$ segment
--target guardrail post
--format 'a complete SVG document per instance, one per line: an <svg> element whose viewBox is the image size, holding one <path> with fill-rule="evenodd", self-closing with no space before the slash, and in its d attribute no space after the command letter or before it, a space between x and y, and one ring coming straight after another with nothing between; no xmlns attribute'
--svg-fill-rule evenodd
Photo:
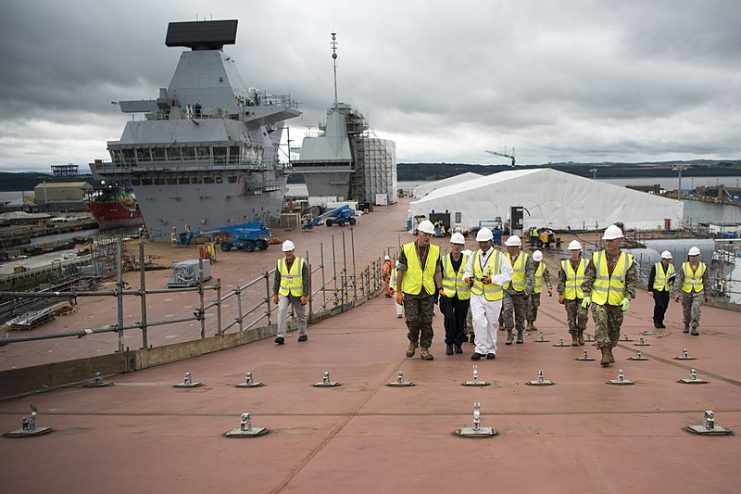
<svg viewBox="0 0 741 494"><path fill-rule="evenodd" d="M116 285L117 309L117 322L118 344L118 352L123 352L124 348L123 337L123 289L122 255L122 247L123 239L121 234L119 234L117 239L115 260L116 264L116 269L117 281Z"/></svg>
<svg viewBox="0 0 741 494"><path fill-rule="evenodd" d="M206 335L205 324L205 303L204 299L205 295L204 293L203 272L203 259L199 256L199 269L198 282L199 304L200 335L201 339L205 339Z"/></svg>
<svg viewBox="0 0 741 494"><path fill-rule="evenodd" d="M271 301L270 285L269 280L269 273L267 270L264 275L265 281L266 293L266 297L265 301L267 309L266 314L267 314L268 324L271 325L272 323L271 316L272 312Z"/></svg>
<svg viewBox="0 0 741 494"><path fill-rule="evenodd" d="M217 310L217 335L222 335L222 317L221 302L222 304L221 295L221 282L219 277L216 281L215 290L216 288L216 302L215 302Z"/></svg>
<svg viewBox="0 0 741 494"><path fill-rule="evenodd" d="M145 274L144 251L144 242L140 231L139 243L140 273L141 324L142 334L142 348L148 348L148 339L147 316L146 293Z"/></svg>
<svg viewBox="0 0 741 494"><path fill-rule="evenodd" d="M243 323L242 310L242 301L241 296L242 292L241 287L237 286L234 291L235 291L237 299L237 320L239 327L240 333L244 331Z"/></svg>
<svg viewBox="0 0 741 494"><path fill-rule="evenodd" d="M326 286L325 277L323 247L323 243L320 243L320 263L321 263L320 267L321 271L322 287L322 295L323 299L322 304L322 309L326 311Z"/></svg>

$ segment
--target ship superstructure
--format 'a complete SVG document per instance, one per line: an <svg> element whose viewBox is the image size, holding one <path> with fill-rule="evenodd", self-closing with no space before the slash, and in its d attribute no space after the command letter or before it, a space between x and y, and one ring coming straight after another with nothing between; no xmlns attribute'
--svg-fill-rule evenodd
<svg viewBox="0 0 741 494"><path fill-rule="evenodd" d="M397 168L394 141L378 138L373 135L364 116L349 105L339 102L337 98L336 65L336 34L332 32L332 57L334 61L334 104L327 112L326 124L320 127L322 134L316 137L307 137L303 140L299 160L292 160L292 171L303 175L310 196L329 196L377 204L386 204L396 202Z"/></svg>
<svg viewBox="0 0 741 494"><path fill-rule="evenodd" d="M253 221L269 222L280 215L289 170L279 162L278 153L284 121L301 115L297 105L289 96L274 96L245 86L233 60L223 52L223 44L235 44L237 20L169 23L166 46L184 46L192 50L183 52L168 89L160 89L158 99L117 102L123 112L144 115L143 119L128 121L120 140L107 142L112 162L97 161L90 165L93 174L111 183L129 185L134 189L150 238L159 241L170 240L170 229L182 230L186 224L195 229L213 228Z"/></svg>

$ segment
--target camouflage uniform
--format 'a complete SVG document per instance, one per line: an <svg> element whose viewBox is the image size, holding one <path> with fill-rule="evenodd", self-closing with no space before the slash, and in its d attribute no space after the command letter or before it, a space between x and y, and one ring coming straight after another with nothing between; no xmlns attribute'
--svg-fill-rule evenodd
<svg viewBox="0 0 741 494"><path fill-rule="evenodd" d="M526 286L525 291L517 291L512 288L511 281L507 286L504 291L500 321L504 326L508 333L508 344L511 343L511 336L513 328L517 331L518 337L518 342L522 342L522 333L524 329L526 317L528 310L528 300L533 291L534 281L534 267L530 255L525 262ZM519 256L524 255L524 251L520 251Z"/></svg>
<svg viewBox="0 0 741 494"><path fill-rule="evenodd" d="M576 298L573 300L564 300L564 304L567 315L567 319L569 328L569 333L574 337L582 344L583 338L583 334L586 329L588 318L588 309L581 307L582 299ZM567 275L561 266L559 269L559 280L556 291L561 296L565 293ZM574 267L572 262L572 266L576 270L578 266ZM578 292L576 296L578 297Z"/></svg>
<svg viewBox="0 0 741 494"><path fill-rule="evenodd" d="M601 349L605 347L612 349L617 345L623 320L623 313L620 305L614 306L606 304L602 305L591 303L593 319L595 323L595 333L596 347ZM631 299L635 297L635 290L638 283L638 274L635 260L625 273L624 294ZM590 258L586 269L584 282L582 288L585 297L590 296L597 273L593 260ZM611 274L619 257L619 253L612 255L605 251L609 271Z"/></svg>
<svg viewBox="0 0 741 494"><path fill-rule="evenodd" d="M681 295L681 301L683 309L683 314L684 332L686 333L691 331L693 335L699 334L698 329L701 316L701 307L709 290L708 269L706 265L702 278L703 290L699 292L693 291L689 293L682 291L682 287L684 283L684 270L680 268L677 272L678 280L674 285Z"/></svg>
<svg viewBox="0 0 741 494"><path fill-rule="evenodd" d="M432 326L434 311L434 305L437 295L437 286L433 294L428 294L423 286L418 294L414 294L404 293L404 313L408 330L408 340L415 345L419 342L421 348L430 348L434 334ZM408 268L406 255L402 249L397 264L397 269L406 272ZM436 260L435 273L435 277L440 276L441 270L440 258ZM426 263L426 257L429 252L429 246L422 264Z"/></svg>
<svg viewBox="0 0 741 494"><path fill-rule="evenodd" d="M528 325L528 332L535 329L533 325L537 318L541 294L543 292L537 293L533 292L527 300L528 304L526 318ZM552 286L550 278L550 274L547 265L543 264L541 289L546 288L552 291ZM533 267L534 273L535 271L535 267ZM545 261L539 261L542 263Z"/></svg>

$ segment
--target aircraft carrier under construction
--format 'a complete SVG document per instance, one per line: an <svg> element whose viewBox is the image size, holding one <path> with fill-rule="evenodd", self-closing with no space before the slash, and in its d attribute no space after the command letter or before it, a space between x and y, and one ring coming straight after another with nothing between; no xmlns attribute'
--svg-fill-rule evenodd
<svg viewBox="0 0 741 494"><path fill-rule="evenodd" d="M232 58L223 52L224 44L235 44L237 20L169 23L166 46L184 46L192 49L182 53L178 66L168 88L161 90L157 99L117 102L123 113L144 114L144 119L127 122L121 139L107 143L112 162L96 161L90 165L94 177L133 188L150 237L157 241L169 241L172 228L181 231L187 224L196 229L208 229L256 221L269 222L280 215L289 171L278 161L278 151L285 120L299 116L298 106L289 96L274 96L245 86Z"/></svg>

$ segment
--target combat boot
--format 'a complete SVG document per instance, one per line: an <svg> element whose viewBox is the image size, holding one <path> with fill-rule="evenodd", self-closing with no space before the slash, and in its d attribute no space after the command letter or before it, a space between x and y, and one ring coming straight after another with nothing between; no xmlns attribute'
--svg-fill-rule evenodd
<svg viewBox="0 0 741 494"><path fill-rule="evenodd" d="M516 343L519 344L523 344L523 331L521 330L520 329L517 333L517 338Z"/></svg>
<svg viewBox="0 0 741 494"><path fill-rule="evenodd" d="M578 342L579 346L584 346L585 342L584 335L583 337L583 332L579 332L578 335Z"/></svg>
<svg viewBox="0 0 741 494"><path fill-rule="evenodd" d="M579 346L579 341L578 337L576 333L572 333L571 336L572 337L571 346Z"/></svg>
<svg viewBox="0 0 741 494"><path fill-rule="evenodd" d="M695 336L699 335L698 329L693 327L691 330L690 334Z"/></svg>
<svg viewBox="0 0 741 494"><path fill-rule="evenodd" d="M599 350L601 350L602 355L600 363L601 366L606 367L610 365L611 361L611 349L608 347L603 347Z"/></svg>
<svg viewBox="0 0 741 494"><path fill-rule="evenodd" d="M421 351L420 356L422 360L434 360L434 356L429 353L429 349L425 347L421 347Z"/></svg>
<svg viewBox="0 0 741 494"><path fill-rule="evenodd" d="M506 345L510 345L512 344L514 339L513 335L512 330L507 330L507 338L505 343Z"/></svg>
<svg viewBox="0 0 741 494"><path fill-rule="evenodd" d="M451 344L446 344L446 355L452 355L454 354L453 345Z"/></svg>
<svg viewBox="0 0 741 494"><path fill-rule="evenodd" d="M528 327L527 330L527 331L532 332L538 331L538 328L534 326L534 322L531 322Z"/></svg>
<svg viewBox="0 0 741 494"><path fill-rule="evenodd" d="M416 343L410 342L408 348L406 352L406 357L414 357L417 346Z"/></svg>
<svg viewBox="0 0 741 494"><path fill-rule="evenodd" d="M689 333L690 331L689 325L685 325L683 331L683 333Z"/></svg>

